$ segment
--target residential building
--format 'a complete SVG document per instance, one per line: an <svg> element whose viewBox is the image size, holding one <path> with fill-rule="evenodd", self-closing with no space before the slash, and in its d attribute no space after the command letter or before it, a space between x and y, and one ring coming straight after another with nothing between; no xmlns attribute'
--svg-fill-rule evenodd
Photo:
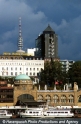
<svg viewBox="0 0 81 124"><path fill-rule="evenodd" d="M71 67L73 64L74 63L76 62L72 60L60 60L60 61L62 65L62 69L63 71L68 72L68 71Z"/></svg>

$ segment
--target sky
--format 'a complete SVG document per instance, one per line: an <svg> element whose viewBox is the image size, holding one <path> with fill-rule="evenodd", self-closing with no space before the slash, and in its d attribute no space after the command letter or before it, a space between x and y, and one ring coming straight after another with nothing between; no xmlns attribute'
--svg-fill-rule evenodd
<svg viewBox="0 0 81 124"><path fill-rule="evenodd" d="M61 60L72 60L76 61L81 60L81 0L0 0L0 54L2 54L4 52L15 52L17 49L17 45L19 33L19 17L21 17L22 21L22 31L23 43L24 45L23 50L25 50L28 48L34 48L35 46L35 40L38 36L41 33L45 30L49 23L51 27L55 32L58 36L58 55Z"/></svg>

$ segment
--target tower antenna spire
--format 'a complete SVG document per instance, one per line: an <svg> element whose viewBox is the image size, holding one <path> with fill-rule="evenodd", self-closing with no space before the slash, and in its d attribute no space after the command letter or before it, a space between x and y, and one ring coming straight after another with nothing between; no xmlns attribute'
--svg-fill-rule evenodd
<svg viewBox="0 0 81 124"><path fill-rule="evenodd" d="M21 17L19 17L19 32L18 45L18 50L22 50L23 46L23 41L21 28Z"/></svg>

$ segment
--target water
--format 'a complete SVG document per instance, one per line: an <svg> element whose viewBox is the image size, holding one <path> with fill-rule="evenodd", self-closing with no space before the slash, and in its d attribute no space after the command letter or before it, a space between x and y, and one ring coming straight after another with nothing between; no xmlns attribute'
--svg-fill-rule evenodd
<svg viewBox="0 0 81 124"><path fill-rule="evenodd" d="M0 119L0 124L81 124L81 118L23 118L25 119L20 118L17 118L13 119Z"/></svg>

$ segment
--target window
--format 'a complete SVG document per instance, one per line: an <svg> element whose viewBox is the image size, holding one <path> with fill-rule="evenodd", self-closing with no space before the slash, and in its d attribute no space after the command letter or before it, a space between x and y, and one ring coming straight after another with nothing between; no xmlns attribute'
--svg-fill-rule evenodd
<svg viewBox="0 0 81 124"><path fill-rule="evenodd" d="M67 99L65 95L62 95L61 97L61 101L62 103L66 103L67 101Z"/></svg>
<svg viewBox="0 0 81 124"><path fill-rule="evenodd" d="M28 72L26 72L26 75L28 75Z"/></svg>
<svg viewBox="0 0 81 124"><path fill-rule="evenodd" d="M32 69L35 70L35 68Z"/></svg>
<svg viewBox="0 0 81 124"><path fill-rule="evenodd" d="M51 112L46 112L49 113Z"/></svg>
<svg viewBox="0 0 81 124"><path fill-rule="evenodd" d="M11 69L12 70L13 70L12 66Z"/></svg>
<svg viewBox="0 0 81 124"><path fill-rule="evenodd" d="M32 68L29 69L32 70Z"/></svg>
<svg viewBox="0 0 81 124"><path fill-rule="evenodd" d="M58 103L59 102L59 98L58 95L54 95L53 100L54 98L54 103Z"/></svg>
<svg viewBox="0 0 81 124"><path fill-rule="evenodd" d="M33 76L35 76L35 72L34 71Z"/></svg>
<svg viewBox="0 0 81 124"><path fill-rule="evenodd" d="M17 70L17 67L14 69Z"/></svg>
<svg viewBox="0 0 81 124"><path fill-rule="evenodd" d="M8 75L8 72L6 72L6 75Z"/></svg>
<svg viewBox="0 0 81 124"><path fill-rule="evenodd" d="M21 68L20 66L20 70L23 70Z"/></svg>
<svg viewBox="0 0 81 124"><path fill-rule="evenodd" d="M69 95L68 103L69 101L69 103L73 103L74 101L74 96L73 95Z"/></svg>
<svg viewBox="0 0 81 124"><path fill-rule="evenodd" d="M13 72L11 72L11 75L13 75Z"/></svg>
<svg viewBox="0 0 81 124"><path fill-rule="evenodd" d="M38 95L38 99L37 97L38 101L43 101L43 96L42 95Z"/></svg>
<svg viewBox="0 0 81 124"><path fill-rule="evenodd" d="M32 75L32 73L29 74Z"/></svg>
<svg viewBox="0 0 81 124"><path fill-rule="evenodd" d="M33 112L28 112L31 113Z"/></svg>
<svg viewBox="0 0 81 124"><path fill-rule="evenodd" d="M17 72L15 72L15 76L17 76Z"/></svg>

